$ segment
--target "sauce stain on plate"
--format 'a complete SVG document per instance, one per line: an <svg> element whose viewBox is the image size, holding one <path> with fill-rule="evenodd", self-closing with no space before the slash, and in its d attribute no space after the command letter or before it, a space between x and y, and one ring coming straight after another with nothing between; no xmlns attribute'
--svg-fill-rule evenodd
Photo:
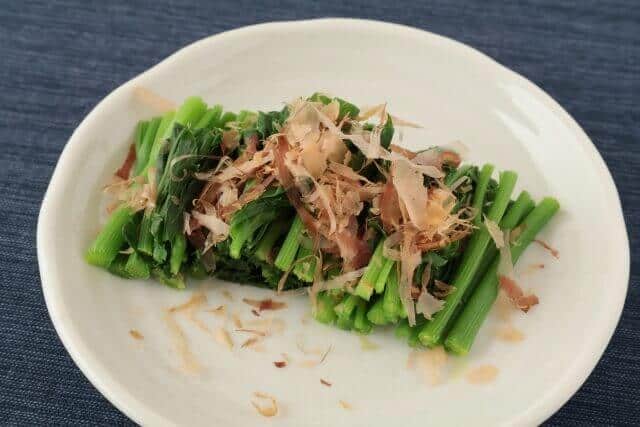
<svg viewBox="0 0 640 427"><path fill-rule="evenodd" d="M478 385L490 383L494 381L498 374L498 368L492 365L482 365L477 367L470 370L465 376L467 381L471 384L478 384Z"/></svg>
<svg viewBox="0 0 640 427"><path fill-rule="evenodd" d="M496 335L499 340L506 342L514 343L523 341L525 337L524 333L518 329L511 325L506 325L499 328Z"/></svg>
<svg viewBox="0 0 640 427"><path fill-rule="evenodd" d="M138 330L134 329L131 329L129 332L130 335L133 339L138 340L143 340L144 338L143 334L141 334Z"/></svg>

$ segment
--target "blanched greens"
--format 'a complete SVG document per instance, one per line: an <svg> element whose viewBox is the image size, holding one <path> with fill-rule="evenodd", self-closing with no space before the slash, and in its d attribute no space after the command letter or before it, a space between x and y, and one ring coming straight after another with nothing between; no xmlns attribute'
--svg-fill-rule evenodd
<svg viewBox="0 0 640 427"><path fill-rule="evenodd" d="M298 100L279 111L230 113L218 105L209 108L201 98L191 96L175 111L140 122L134 132L131 158L118 170L119 181L112 185L118 201L103 229L85 254L87 262L129 279L154 279L177 290L187 286L186 276L196 280L210 277L271 288L275 290L309 287L316 320L365 335L377 326L396 325L396 334L413 346L443 346L457 354L467 353L503 282L510 280L507 292L514 301L521 292L511 276L510 266L559 208L557 201L547 197L536 206L527 191L512 200L517 174L511 170L502 172L494 179L494 165L477 166L462 164L456 152L436 147L415 153L394 145L395 121L383 105L365 111L343 99L318 93ZM506 231L521 230L513 242L504 241Z"/></svg>

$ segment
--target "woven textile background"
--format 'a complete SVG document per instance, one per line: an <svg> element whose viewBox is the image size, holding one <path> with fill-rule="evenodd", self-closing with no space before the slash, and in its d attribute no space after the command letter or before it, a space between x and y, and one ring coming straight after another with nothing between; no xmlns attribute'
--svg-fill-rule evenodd
<svg viewBox="0 0 640 427"><path fill-rule="evenodd" d="M631 242L632 264L630 289L620 324L602 360L583 387L548 423L552 425L639 425L640 419L640 283L640 248L640 1L530 1L507 2L332 0L305 3L294 0L259 2L242 0L202 1L155 0L151 1L2 1L0 8L0 423L25 425L70 424L106 425L131 423L90 385L65 352L52 326L43 300L37 265L35 239L38 210L56 161L71 133L88 111L112 90L186 44L208 35L258 22L329 16L365 17L411 25L454 38L479 49L535 82L563 105L591 137L610 168L620 192Z"/></svg>

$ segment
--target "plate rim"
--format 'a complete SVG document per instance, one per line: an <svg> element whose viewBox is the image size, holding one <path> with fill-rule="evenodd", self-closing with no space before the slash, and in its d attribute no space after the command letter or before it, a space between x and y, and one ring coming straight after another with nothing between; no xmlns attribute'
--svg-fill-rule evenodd
<svg viewBox="0 0 640 427"><path fill-rule="evenodd" d="M51 221L48 207L59 190L58 183L65 172L61 165L68 163L72 146L78 145L78 135L102 108L120 93L147 76L170 64L178 61L190 51L197 49L201 45L248 33L258 33L265 30L307 25L328 26L342 26L346 25L366 27L372 31L390 29L415 37L426 37L455 49L478 66L492 68L518 81L529 91L535 93L554 114L574 132L581 147L585 149L591 161L605 181L603 185L612 204L615 208L615 220L618 224L616 241L620 241L623 258L620 279L623 285L616 285L616 294L611 297L616 307L607 312L606 323L594 337L592 357L584 357L573 368L575 374L554 387L520 414L509 420L506 424L538 424L551 416L572 397L596 367L611 339L621 316L629 285L630 263L629 239L618 191L610 171L595 145L569 113L541 88L523 76L501 64L489 56L466 44L428 31L405 25L374 20L345 18L321 18L303 20L269 22L246 26L204 37L180 49L158 63L116 88L102 99L83 119L70 136L57 162L41 205L37 226L37 252L40 277L45 302L53 325L62 343L74 362L94 387L117 408L137 424L165 425L170 422L150 407L142 403L113 376L107 371L103 371L98 361L85 345L76 330L65 321L66 309L57 292L51 272L55 268L46 253L55 232L48 225Z"/></svg>

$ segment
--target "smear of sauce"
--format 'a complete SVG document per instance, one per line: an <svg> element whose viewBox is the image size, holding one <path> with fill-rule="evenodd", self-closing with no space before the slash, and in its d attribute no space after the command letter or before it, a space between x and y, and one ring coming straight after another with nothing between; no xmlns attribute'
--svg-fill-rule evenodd
<svg viewBox="0 0 640 427"><path fill-rule="evenodd" d="M298 362L298 366L305 368L313 368L319 365L319 361L315 360L302 360Z"/></svg>
<svg viewBox="0 0 640 427"><path fill-rule="evenodd" d="M497 333L497 337L501 340L507 342L511 342L513 343L523 341L525 337L523 333L512 325L505 325L499 329Z"/></svg>
<svg viewBox="0 0 640 427"><path fill-rule="evenodd" d="M353 409L351 405L345 401L344 400L340 400L339 403L342 408L347 410L351 410Z"/></svg>
<svg viewBox="0 0 640 427"><path fill-rule="evenodd" d="M498 318L503 321L509 321L515 311L513 305L508 297L504 291L500 290L495 304L495 308Z"/></svg>
<svg viewBox="0 0 640 427"><path fill-rule="evenodd" d="M211 334L211 331L205 323L196 316L196 309L192 309L187 312L187 316L188 320L195 324L199 329L208 334Z"/></svg>
<svg viewBox="0 0 640 427"><path fill-rule="evenodd" d="M244 327L257 330L263 333L267 336L271 335L275 333L281 333L284 331L286 324L284 320L280 318L274 317L267 318L253 319L244 322Z"/></svg>
<svg viewBox="0 0 640 427"><path fill-rule="evenodd" d="M284 302L272 300L271 298L260 300L256 300L245 298L243 298L242 301L247 304L255 308L259 311L272 310L278 310L286 308L287 304Z"/></svg>
<svg viewBox="0 0 640 427"><path fill-rule="evenodd" d="M131 329L129 332L130 336L136 340L143 340L144 338L143 334L142 334L137 330L135 329Z"/></svg>
<svg viewBox="0 0 640 427"><path fill-rule="evenodd" d="M430 385L437 385L444 382L448 357L446 352L443 347L437 347L433 349L418 351L412 351L409 355L407 366L410 369L416 369L422 376L425 382Z"/></svg>
<svg viewBox="0 0 640 427"><path fill-rule="evenodd" d="M191 298L184 303L177 306L170 307L168 310L169 312L174 313L198 309L203 305L207 303L207 296L202 293L197 293L193 295L192 294Z"/></svg>
<svg viewBox="0 0 640 427"><path fill-rule="evenodd" d="M169 330L174 350L180 359L181 363L181 368L188 373L197 373L201 371L202 367L193 353L190 348L188 340L182 328L176 320L173 312L167 311L164 316L165 321Z"/></svg>
<svg viewBox="0 0 640 427"><path fill-rule="evenodd" d="M249 347L254 351L260 353L264 353L266 352L266 348L261 344L259 343Z"/></svg>
<svg viewBox="0 0 640 427"><path fill-rule="evenodd" d="M252 334L259 337L264 337L268 335L264 332L256 329L244 328L239 328L234 330L236 331L234 332L240 332Z"/></svg>
<svg viewBox="0 0 640 427"><path fill-rule="evenodd" d="M180 309L186 312L187 318L202 331L213 337L215 341L229 349L233 348L234 344L228 332L223 328L217 328L214 332L200 319L196 315L199 308L207 302L206 296L197 294L193 296L191 300L181 306ZM215 314L225 316L225 307L223 306L216 307L218 308L207 310ZM240 320L234 313L233 317L235 322L240 322Z"/></svg>
<svg viewBox="0 0 640 427"><path fill-rule="evenodd" d="M233 347L233 342L229 334L226 330L222 328L218 328L215 333L215 337L216 339L220 344L225 345L228 349L232 349Z"/></svg>
<svg viewBox="0 0 640 427"><path fill-rule="evenodd" d="M532 264L529 264L526 268L522 273L524 275L530 275L535 273L545 268L545 264L543 263L536 263Z"/></svg>
<svg viewBox="0 0 640 427"><path fill-rule="evenodd" d="M207 303L207 296L201 292L193 294L185 303L171 307L165 312L164 319L168 327L170 333L173 346L175 352L181 360L181 367L185 372L192 373L196 373L201 371L202 367L191 350L188 340L182 328L174 316L180 313L185 313L188 320L193 323L200 329L207 333L211 334L209 328L199 319L194 315L197 310Z"/></svg>
<svg viewBox="0 0 640 427"><path fill-rule="evenodd" d="M252 337L247 339L241 344L241 348L244 348L252 346L258 342L259 340L260 339L256 337Z"/></svg>
<svg viewBox="0 0 640 427"><path fill-rule="evenodd" d="M320 356L319 359L308 359L298 362L298 365L307 368L312 368L317 366L323 363L333 348L331 344L321 353L315 353L316 349L314 349L311 352L299 346L299 348L304 354L308 355L313 354L317 354Z"/></svg>
<svg viewBox="0 0 640 427"><path fill-rule="evenodd" d="M223 305L218 306L218 307L206 310L208 312L218 316L225 317L226 315L226 307Z"/></svg>
<svg viewBox="0 0 640 427"><path fill-rule="evenodd" d="M540 239L535 239L534 241L540 245L551 254L554 258L559 259L559 251L551 246L546 242Z"/></svg>
<svg viewBox="0 0 640 427"><path fill-rule="evenodd" d="M268 394L259 392L255 392L254 396L264 402L266 401L269 404L265 405L261 405L255 401L250 401L255 408L262 416L267 417L272 417L278 415L278 405L276 399L272 396Z"/></svg>
<svg viewBox="0 0 640 427"><path fill-rule="evenodd" d="M498 368L492 365L482 365L470 370L465 376L467 381L472 384L487 384L493 381L497 377L498 373Z"/></svg>
<svg viewBox="0 0 640 427"><path fill-rule="evenodd" d="M299 334L296 339L296 345L299 351L305 355L316 355L320 356L328 350L326 348L318 347L309 347L306 345L304 336L301 334Z"/></svg>
<svg viewBox="0 0 640 427"><path fill-rule="evenodd" d="M243 328L243 324L241 320L238 315L234 313L234 314L231 315L232 320L234 324L235 328L239 329Z"/></svg>

